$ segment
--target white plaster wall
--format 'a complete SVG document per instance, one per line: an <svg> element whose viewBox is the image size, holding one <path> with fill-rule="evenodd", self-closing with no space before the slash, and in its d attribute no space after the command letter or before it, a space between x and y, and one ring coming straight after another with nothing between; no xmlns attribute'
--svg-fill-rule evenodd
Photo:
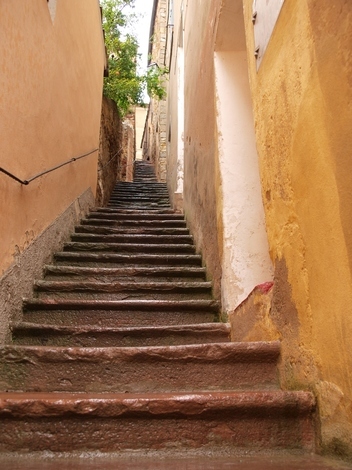
<svg viewBox="0 0 352 470"><path fill-rule="evenodd" d="M222 182L223 211L222 215L223 221L222 297L222 304L225 312L232 310L244 300L256 285L272 279L272 269L265 226L257 154L255 143L254 125L247 67L246 51L215 52L215 68L218 139L220 175Z"/></svg>

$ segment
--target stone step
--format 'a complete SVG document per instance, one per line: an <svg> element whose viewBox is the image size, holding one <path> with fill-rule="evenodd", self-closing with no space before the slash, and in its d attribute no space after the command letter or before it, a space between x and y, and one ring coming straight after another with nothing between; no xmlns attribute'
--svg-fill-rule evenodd
<svg viewBox="0 0 352 470"><path fill-rule="evenodd" d="M142 254L134 253L133 256L129 254L106 253L102 252L96 253L72 252L59 252L54 255L55 260L60 263L65 263L80 265L88 263L95 266L101 266L107 264L134 266L149 265L174 266L201 266L201 256L185 254L181 255L177 254L168 254L166 257L165 254Z"/></svg>
<svg viewBox="0 0 352 470"><path fill-rule="evenodd" d="M186 228L186 224L184 220L157 220L159 219L151 220L135 220L131 219L127 220L115 220L117 219L107 217L103 219L97 218L99 219L88 218L82 219L81 223L82 225L101 226L121 227L152 228Z"/></svg>
<svg viewBox="0 0 352 470"><path fill-rule="evenodd" d="M118 182L113 190L115 192L119 190L124 189L130 191L142 190L148 192L148 193L159 190L166 190L167 192L167 187L165 183L155 182L151 182L147 183L143 182Z"/></svg>
<svg viewBox="0 0 352 470"><path fill-rule="evenodd" d="M143 282L114 281L106 282L77 280L55 281L42 280L34 282L34 290L38 298L63 299L92 299L123 300L127 298L162 299L202 299L211 298L211 292L212 286L210 282L155 282L151 281Z"/></svg>
<svg viewBox="0 0 352 470"><path fill-rule="evenodd" d="M89 326L75 326L47 325L23 322L11 324L12 336L14 344L55 346L72 347L105 347L158 346L166 346L188 344L201 344L213 342L228 342L230 335L230 324L216 323L189 325L141 327L129 327L121 328L113 327L109 328Z"/></svg>
<svg viewBox="0 0 352 470"><path fill-rule="evenodd" d="M86 325L108 327L129 327L197 324L218 321L219 315L219 302L212 300L137 300L92 300L34 299L23 301L23 318L24 322L63 325L72 325L79 326Z"/></svg>
<svg viewBox="0 0 352 470"><path fill-rule="evenodd" d="M75 234L70 237L73 242L112 243L126 243L126 242L134 244L159 244L163 245L168 244L181 244L193 245L193 238L189 235L159 235L137 234L132 234L127 234Z"/></svg>
<svg viewBox="0 0 352 470"><path fill-rule="evenodd" d="M12 393L0 394L0 415L3 426L6 425L6 432L0 433L0 452L7 452L40 452L126 452L141 451L146 453L166 451L184 454L188 451L213 452L222 451L232 455L241 449L245 452L283 450L314 452L314 437L313 417L315 406L314 397L307 392L260 391L256 392L235 392L147 394L90 393L86 394L64 393L49 394L33 393ZM179 468L185 465L181 459ZM115 468L120 468L119 462ZM169 467L157 466L164 469Z"/></svg>
<svg viewBox="0 0 352 470"><path fill-rule="evenodd" d="M165 281L190 280L194 280L205 281L206 277L205 269L201 267L170 267L166 266L150 267L133 267L110 268L98 267L100 268L81 266L63 266L49 265L44 268L45 280L54 280L72 278L76 278L90 280L108 281L112 279L124 279L130 282L138 282L143 279L155 280L161 278Z"/></svg>
<svg viewBox="0 0 352 470"><path fill-rule="evenodd" d="M87 218L97 219L102 218L102 219L117 220L182 220L183 222L184 218L183 215L178 214L174 213L165 213L167 214L159 213L156 214L145 211L142 212L126 213L115 211L116 212L111 211L91 211Z"/></svg>
<svg viewBox="0 0 352 470"><path fill-rule="evenodd" d="M190 233L186 227L165 228L149 227L142 227L138 226L134 227L117 227L107 226L81 225L75 227L75 233L84 233L107 234L113 234L124 235L128 236L130 234L163 235L187 235Z"/></svg>
<svg viewBox="0 0 352 470"><path fill-rule="evenodd" d="M132 215L140 215L144 214L149 215L171 215L175 214L174 210L170 208L168 209L153 209L148 211L144 211L127 209L115 209L112 207L104 207L100 208L95 208L94 212L101 213L111 214Z"/></svg>
<svg viewBox="0 0 352 470"><path fill-rule="evenodd" d="M150 210L154 208L156 209L165 208L167 209L171 207L169 203L154 203L152 202L148 204L131 203L127 202L123 203L119 203L109 202L106 206L110 208L110 207L120 209L143 210L141 211Z"/></svg>
<svg viewBox="0 0 352 470"><path fill-rule="evenodd" d="M195 253L195 246L191 244L152 244L130 243L103 243L95 242L97 243L89 242L69 242L64 245L64 251L73 252L87 252L93 253L106 252L124 254L130 253L143 254L158 253L156 254L168 253L172 254L176 253L181 254L191 254Z"/></svg>
<svg viewBox="0 0 352 470"><path fill-rule="evenodd" d="M147 188L136 188L134 189L120 188L118 189L113 191L111 195L111 197L115 198L120 196L125 197L131 195L135 197L142 196L153 198L154 197L160 197L169 198L168 190L163 188L158 189L154 188L155 189Z"/></svg>
<svg viewBox="0 0 352 470"><path fill-rule="evenodd" d="M234 342L171 346L163 346L92 348L41 346L0 346L0 356L1 386L4 391L80 392L94 392L104 393L112 391L122 393L138 393L142 392L157 393L211 391L258 390L269 390L278 387L277 361L280 353L280 342L235 343Z"/></svg>
<svg viewBox="0 0 352 470"><path fill-rule="evenodd" d="M120 195L118 196L111 196L109 203L113 203L116 202L117 204L121 204L125 203L130 205L137 204L145 204L147 205L152 203L159 204L169 204L169 198L156 195L152 197L144 197L140 195L136 195L134 196L130 194L126 194L125 196Z"/></svg>

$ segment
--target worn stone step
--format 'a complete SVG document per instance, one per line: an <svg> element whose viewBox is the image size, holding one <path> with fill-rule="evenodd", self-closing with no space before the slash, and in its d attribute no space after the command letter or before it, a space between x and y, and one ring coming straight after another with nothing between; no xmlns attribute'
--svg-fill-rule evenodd
<svg viewBox="0 0 352 470"><path fill-rule="evenodd" d="M120 188L118 189L113 191L111 197L117 198L120 197L126 197L130 195L134 196L135 197L139 196L154 197L158 197L169 198L169 195L167 189L163 188L152 189L148 188L139 188L131 189Z"/></svg>
<svg viewBox="0 0 352 470"><path fill-rule="evenodd" d="M135 220L131 219L119 220L114 219L107 216L107 218L99 219L88 218L82 219L81 224L84 225L109 226L116 227L120 226L124 227L151 228L185 228L186 224L184 220L161 220L157 219L151 220Z"/></svg>
<svg viewBox="0 0 352 470"><path fill-rule="evenodd" d="M113 190L115 192L119 190L136 191L140 190L145 191L148 193L159 190L166 190L167 192L167 187L165 183L155 182L151 182L147 184L142 182L118 182L115 186Z"/></svg>
<svg viewBox="0 0 352 470"><path fill-rule="evenodd" d="M189 235L159 235L137 234L133 234L129 233L129 234L81 234L75 234L71 236L71 241L76 242L120 243L145 244L182 244L193 245L193 238Z"/></svg>
<svg viewBox="0 0 352 470"><path fill-rule="evenodd" d="M81 225L75 227L75 233L84 233L107 234L114 234L123 235L135 234L158 235L189 235L189 230L185 227L166 228L150 227L117 227L107 226Z"/></svg>
<svg viewBox="0 0 352 470"><path fill-rule="evenodd" d="M114 281L106 282L77 280L55 281L50 281L44 280L34 282L34 290L39 298L64 299L99 299L122 300L127 298L162 299L202 299L211 298L211 292L212 286L210 282L172 282L152 281L142 282Z"/></svg>
<svg viewBox="0 0 352 470"><path fill-rule="evenodd" d="M160 213L156 213L156 214L145 211L139 212L134 211L134 213L125 213L109 211L91 211L86 218L91 218L96 219L100 218L112 220L182 220L183 222L184 218L183 215L174 213L165 213L167 214Z"/></svg>
<svg viewBox="0 0 352 470"><path fill-rule="evenodd" d="M201 344L213 342L229 342L230 328L229 324L216 323L189 325L138 327L129 327L121 328L113 327L109 328L89 326L68 326L39 324L22 322L11 324L12 339L15 344L75 347L110 347L153 346L191 344Z"/></svg>
<svg viewBox="0 0 352 470"><path fill-rule="evenodd" d="M195 249L194 245L188 244L152 244L130 243L113 243L73 242L69 242L64 244L64 251L75 252L96 252L126 253L135 253L139 254L158 253L169 253L171 254L176 253L183 254L181 253L190 254L195 253Z"/></svg>
<svg viewBox="0 0 352 470"><path fill-rule="evenodd" d="M143 211L147 210L164 208L170 208L170 204L168 203L159 203L155 202L155 203L152 202L148 204L147 203L143 204L137 203L131 203L127 202L120 202L122 203L114 202L109 202L106 207L113 207L113 208L141 210Z"/></svg>
<svg viewBox="0 0 352 470"><path fill-rule="evenodd" d="M130 209L115 209L112 207L102 207L100 208L95 208L94 211L100 213L114 214L118 214L129 215L127 214L136 215L140 215L144 214L149 215L149 214L154 215L170 215L175 214L175 212L172 208L166 209L152 209L147 211L143 211Z"/></svg>
<svg viewBox="0 0 352 470"><path fill-rule="evenodd" d="M110 205L116 202L117 204L121 204L125 203L130 205L137 204L141 205L142 204L147 204L145 205L156 203L154 204L169 205L169 201L168 197L155 196L151 197L145 197L138 195L133 196L129 194L126 194L126 196L112 196L109 201Z"/></svg>
<svg viewBox="0 0 352 470"><path fill-rule="evenodd" d="M146 392L153 393L210 391L261 390L278 388L277 362L280 352L280 342L269 342L213 343L192 345L135 347L91 348L40 346L0 346L0 369L1 383L4 391L83 392L106 392L135 393Z"/></svg>
<svg viewBox="0 0 352 470"><path fill-rule="evenodd" d="M124 279L130 282L138 282L142 279L146 279L153 280L162 278L165 281L190 280L194 280L205 281L206 277L205 269L201 267L170 267L166 266L150 267L132 267L110 268L98 267L100 268L81 266L68 266L46 265L44 271L46 280L54 280L72 278L76 278L90 280L103 280L108 281L112 279Z"/></svg>
<svg viewBox="0 0 352 470"><path fill-rule="evenodd" d="M54 259L58 262L80 265L90 263L90 265L101 266L107 264L125 265L129 266L148 265L175 266L201 266L201 256L197 255L183 254L184 255L174 254L146 254L142 254L134 253L132 257L131 254L107 253L102 252L96 253L72 252L59 252L54 255Z"/></svg>
<svg viewBox="0 0 352 470"><path fill-rule="evenodd" d="M164 451L182 453L198 450L204 452L224 451L231 455L240 449L245 452L280 450L292 450L313 452L315 447L313 420L315 405L314 397L309 392L260 391L256 392L236 392L145 394L91 393L87 394L63 393L52 394L30 393L14 393L0 394L0 415L4 432L0 433L0 452L50 451L55 452L131 452L135 451L154 452ZM184 464L182 459L178 468L182 468Z"/></svg>
<svg viewBox="0 0 352 470"><path fill-rule="evenodd" d="M141 300L137 299L131 300L93 300L34 299L23 301L23 318L25 322L29 322L62 325L89 325L111 327L180 325L215 322L219 319L219 302L212 300Z"/></svg>

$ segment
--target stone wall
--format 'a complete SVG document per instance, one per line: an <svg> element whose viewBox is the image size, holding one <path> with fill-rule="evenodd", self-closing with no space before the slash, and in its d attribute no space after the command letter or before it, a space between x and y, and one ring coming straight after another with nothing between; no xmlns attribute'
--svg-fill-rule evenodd
<svg viewBox="0 0 352 470"><path fill-rule="evenodd" d="M167 135L167 120L166 116L167 108L166 100L159 100L151 97L149 106L149 110L146 131L143 141L147 143L143 145L144 150L143 154L143 158L153 163L155 167L155 172L159 181L166 182L166 175ZM152 47L150 63L160 67L167 66L166 61L167 20L168 10L168 0L155 0L156 8L155 21L153 27Z"/></svg>
<svg viewBox="0 0 352 470"><path fill-rule="evenodd" d="M133 181L133 168L135 157L136 152L135 131L135 114L134 112L125 116L123 121L122 136L122 149L121 158L119 162L118 173L118 181Z"/></svg>
<svg viewBox="0 0 352 470"><path fill-rule="evenodd" d="M116 183L117 179L122 179L122 174L117 174L121 167L122 151L122 137L123 133L122 126L122 122L115 102L107 97L103 97L101 123L99 153L98 170L98 176L96 196L96 206L104 206L109 200L112 191Z"/></svg>

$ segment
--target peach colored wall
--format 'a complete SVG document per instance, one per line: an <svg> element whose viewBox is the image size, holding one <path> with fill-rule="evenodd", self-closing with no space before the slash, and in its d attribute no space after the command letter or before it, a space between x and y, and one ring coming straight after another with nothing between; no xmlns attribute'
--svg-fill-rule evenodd
<svg viewBox="0 0 352 470"><path fill-rule="evenodd" d="M104 59L104 51L99 4L98 0L57 0L56 14L53 22L46 0L1 0L0 8L0 165L24 180L44 170L99 147L99 137ZM97 153L86 158L62 168L35 181L27 186L22 186L0 172L0 275L13 263L15 255L20 253L60 214L80 195L89 188L95 193L97 174Z"/></svg>
<svg viewBox="0 0 352 470"><path fill-rule="evenodd" d="M317 396L321 426L321 442L324 450L352 456L352 285L351 278L352 256L352 172L351 159L352 137L352 3L348 0L285 0L280 14L258 72L254 58L251 54L249 64L264 199L271 257L275 266L275 283L271 313L272 337L281 338L283 350L282 368L283 386L291 388L303 387L312 389ZM244 0L248 51L254 51L252 16L252 0Z"/></svg>

